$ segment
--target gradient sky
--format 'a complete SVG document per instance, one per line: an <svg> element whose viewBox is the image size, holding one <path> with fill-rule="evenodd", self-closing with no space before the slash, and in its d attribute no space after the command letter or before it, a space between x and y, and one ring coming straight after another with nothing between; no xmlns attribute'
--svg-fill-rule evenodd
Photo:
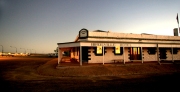
<svg viewBox="0 0 180 92"><path fill-rule="evenodd" d="M106 31L109 30L113 32L132 33L147 33L161 35L173 35L173 29L178 27L176 17L178 12L180 16L180 0L0 0L0 45L3 45L4 49L4 52L15 52L15 48L11 48L10 46L16 47L18 52L24 52L24 49L19 48L32 49L31 52L42 53L50 53L54 52L55 48L57 47L57 43L68 42L74 41L75 37L77 36L80 29L85 28L89 30L97 30L97 29ZM30 50L26 50L26 52L30 52ZM1 46L0 51L1 53Z"/></svg>

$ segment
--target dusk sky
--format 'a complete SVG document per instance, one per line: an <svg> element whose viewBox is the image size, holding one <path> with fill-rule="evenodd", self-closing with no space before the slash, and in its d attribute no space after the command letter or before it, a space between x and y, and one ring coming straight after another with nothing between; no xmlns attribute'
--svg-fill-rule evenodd
<svg viewBox="0 0 180 92"><path fill-rule="evenodd" d="M0 0L0 45L3 45L4 49L4 52L15 52L15 48L11 48L10 46L17 48L17 53L24 52L24 49L19 48L32 49L31 52L42 53L52 53L56 48L58 43L69 42L74 41L80 29L85 28L91 31L94 30L100 30L116 32L129 33L135 33L139 34L142 33L146 33L160 35L173 35L173 29L178 27L176 17L178 12L180 16L180 0ZM30 50L26 50L26 52L30 52ZM0 47L0 53L2 48Z"/></svg>

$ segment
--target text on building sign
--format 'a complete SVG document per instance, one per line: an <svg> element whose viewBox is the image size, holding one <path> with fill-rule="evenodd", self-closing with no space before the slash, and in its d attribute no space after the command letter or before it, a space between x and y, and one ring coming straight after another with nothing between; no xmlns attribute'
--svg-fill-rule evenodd
<svg viewBox="0 0 180 92"><path fill-rule="evenodd" d="M115 44L113 43L91 43L91 46L115 46Z"/></svg>

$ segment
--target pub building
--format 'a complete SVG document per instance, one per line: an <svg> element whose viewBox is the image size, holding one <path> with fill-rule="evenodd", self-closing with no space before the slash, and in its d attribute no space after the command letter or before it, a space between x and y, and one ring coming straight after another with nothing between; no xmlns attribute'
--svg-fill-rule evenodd
<svg viewBox="0 0 180 92"><path fill-rule="evenodd" d="M79 31L79 32L78 36L76 38L74 42L57 43L58 47L58 65L62 62L69 62L68 60L62 59L65 57L63 53L68 52L70 60L77 60L77 61L80 65L80 67L84 63L102 63L103 65L107 63L114 63L118 61L123 63L124 64L128 62L141 62L139 63L151 62L149 61L160 63L160 61L166 61L173 62L179 60L180 60L180 37L178 36L174 36L156 35L143 33L143 34L122 33L117 33L109 31L104 31L100 30L90 31L84 28Z"/></svg>

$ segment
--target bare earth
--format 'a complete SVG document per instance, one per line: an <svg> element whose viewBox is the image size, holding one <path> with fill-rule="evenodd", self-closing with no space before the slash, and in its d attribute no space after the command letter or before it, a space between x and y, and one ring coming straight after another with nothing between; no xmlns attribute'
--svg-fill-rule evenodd
<svg viewBox="0 0 180 92"><path fill-rule="evenodd" d="M104 64L106 65L99 64L95 64L89 65L84 63L83 66L79 66L79 64L69 63L63 63L57 67L57 58L43 57L30 57L0 57L0 86L1 90L7 91L20 92L72 92L76 91L85 92L116 92L123 91L121 92L134 91L139 92L146 91L144 92L161 91L174 91L179 90L180 74L180 64L166 64L160 65L156 63L137 63L122 65L124 64Z"/></svg>

